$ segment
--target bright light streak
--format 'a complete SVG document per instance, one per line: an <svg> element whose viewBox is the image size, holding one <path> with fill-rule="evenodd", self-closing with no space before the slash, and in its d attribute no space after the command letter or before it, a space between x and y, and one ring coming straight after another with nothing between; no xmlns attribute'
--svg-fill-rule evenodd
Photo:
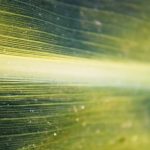
<svg viewBox="0 0 150 150"><path fill-rule="evenodd" d="M35 81L38 82L55 82L69 84L74 83L84 85L84 84L92 86L117 86L126 87L131 86L141 88L149 88L150 82L149 75L150 77L150 67L148 64L133 62L121 62L101 60L101 61L92 60L80 58L65 58L51 59L24 57L16 56L0 55L0 73L2 78L16 78Z"/></svg>

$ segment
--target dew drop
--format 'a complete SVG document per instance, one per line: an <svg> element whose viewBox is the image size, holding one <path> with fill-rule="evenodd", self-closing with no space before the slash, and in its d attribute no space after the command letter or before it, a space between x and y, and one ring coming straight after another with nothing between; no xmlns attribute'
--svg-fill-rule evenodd
<svg viewBox="0 0 150 150"><path fill-rule="evenodd" d="M55 136L57 136L57 133L55 132L52 134Z"/></svg>
<svg viewBox="0 0 150 150"><path fill-rule="evenodd" d="M82 104L81 109L84 110L85 108L84 104L83 106Z"/></svg>

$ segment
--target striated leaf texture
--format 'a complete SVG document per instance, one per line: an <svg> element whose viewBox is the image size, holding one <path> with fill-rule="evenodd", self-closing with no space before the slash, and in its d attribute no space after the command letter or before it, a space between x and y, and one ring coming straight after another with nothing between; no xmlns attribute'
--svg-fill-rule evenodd
<svg viewBox="0 0 150 150"><path fill-rule="evenodd" d="M150 62L150 0L38 0L0 0L0 150L150 150Z"/></svg>

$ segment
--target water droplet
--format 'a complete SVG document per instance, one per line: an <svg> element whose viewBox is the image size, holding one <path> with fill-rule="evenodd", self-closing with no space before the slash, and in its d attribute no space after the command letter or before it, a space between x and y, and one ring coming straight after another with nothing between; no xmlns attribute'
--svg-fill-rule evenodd
<svg viewBox="0 0 150 150"><path fill-rule="evenodd" d="M55 136L57 136L57 133L55 132L52 134Z"/></svg>
<svg viewBox="0 0 150 150"><path fill-rule="evenodd" d="M82 104L81 109L84 110L85 108L84 104L83 106Z"/></svg>

